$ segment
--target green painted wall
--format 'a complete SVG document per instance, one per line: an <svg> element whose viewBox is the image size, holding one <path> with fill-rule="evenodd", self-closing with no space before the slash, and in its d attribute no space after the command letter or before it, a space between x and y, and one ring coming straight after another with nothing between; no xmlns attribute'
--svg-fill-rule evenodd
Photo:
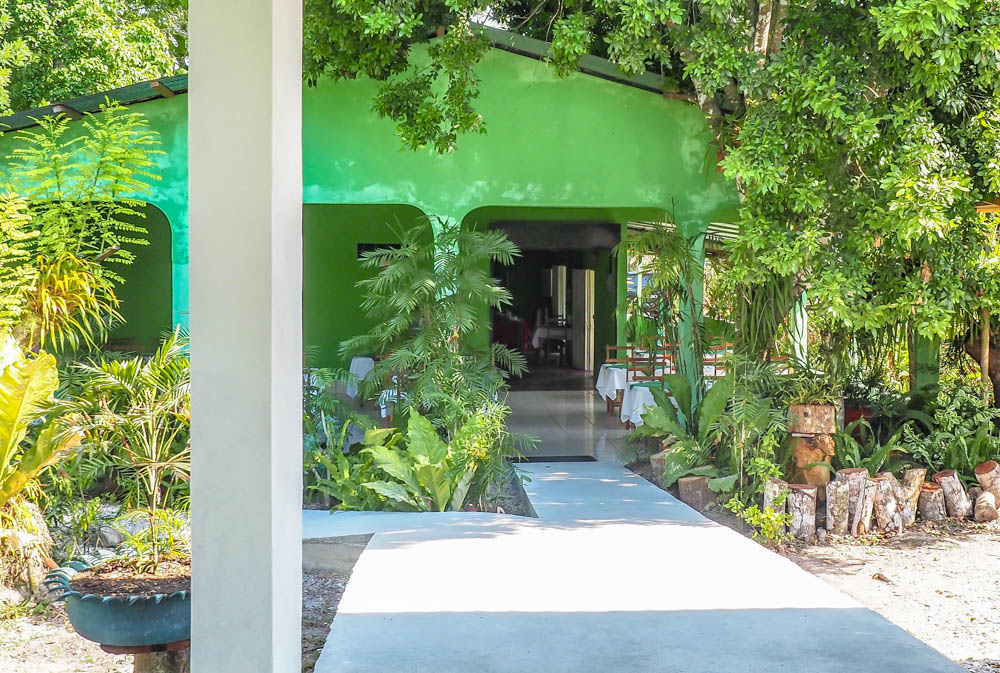
<svg viewBox="0 0 1000 673"><path fill-rule="evenodd" d="M414 226L429 226L424 215L418 209L404 205L306 205L303 214L303 245L304 249L303 272L303 340L305 345L318 347L318 364L345 367L350 364L339 355L339 346L342 341L369 330L374 324L361 312L362 294L355 284L372 274L361 266L357 256L358 243L386 244L400 242L399 231ZM432 235L428 227L428 242Z"/></svg>
<svg viewBox="0 0 1000 673"><path fill-rule="evenodd" d="M147 352L153 352L156 348L162 332L172 328L171 239L170 224L162 212L152 207L146 209L146 217L138 222L148 230L149 246L130 246L130 250L137 256L134 263L127 266L117 266L115 270L126 280L116 291L121 304L120 311L126 322L110 333L109 347L116 350Z"/></svg>
<svg viewBox="0 0 1000 673"><path fill-rule="evenodd" d="M703 231L709 222L733 211L737 204L736 190L718 174L710 131L696 106L581 73L558 80L544 62L494 49L477 68L482 96L476 105L486 120L487 134L460 138L456 151L442 156L427 150L415 152L403 149L390 121L378 119L370 110L375 84L365 79L305 88L303 104L304 202L308 204L409 204L427 214L462 222L468 213L483 207L585 209L615 223L641 213L670 217L688 232ZM188 324L187 96L180 95L136 105L162 138L164 154L157 158L162 179L154 185L148 200L163 212L171 225L172 321ZM9 154L11 137L0 138L0 157ZM253 110L240 110L236 101L233 114L253 114Z"/></svg>

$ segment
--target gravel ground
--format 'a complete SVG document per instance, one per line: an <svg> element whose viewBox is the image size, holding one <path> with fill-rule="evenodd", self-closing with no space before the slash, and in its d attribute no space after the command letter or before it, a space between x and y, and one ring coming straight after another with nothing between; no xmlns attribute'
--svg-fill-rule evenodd
<svg viewBox="0 0 1000 673"><path fill-rule="evenodd" d="M940 523L921 522L900 536L865 540L837 539L828 544L810 546L790 545L784 553L797 564L833 585L951 658L963 663L970 672L981 673L1000 671L1000 600L1000 525L993 523L987 525L947 521Z"/></svg>

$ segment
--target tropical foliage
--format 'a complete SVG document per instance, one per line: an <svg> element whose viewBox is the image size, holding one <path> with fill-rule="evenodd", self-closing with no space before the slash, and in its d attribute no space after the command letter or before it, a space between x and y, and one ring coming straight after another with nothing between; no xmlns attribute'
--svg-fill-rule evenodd
<svg viewBox="0 0 1000 673"><path fill-rule="evenodd" d="M186 3L182 0L51 0L36 3L29 0L12 0L5 3L0 19L0 62L6 71L0 82L0 114L103 91L173 74L187 67Z"/></svg>

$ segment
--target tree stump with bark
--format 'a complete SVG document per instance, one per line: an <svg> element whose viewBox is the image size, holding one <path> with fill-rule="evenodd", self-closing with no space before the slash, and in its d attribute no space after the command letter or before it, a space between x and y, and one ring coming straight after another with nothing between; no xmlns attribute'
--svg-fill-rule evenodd
<svg viewBox="0 0 1000 673"><path fill-rule="evenodd" d="M915 521L918 508L921 487L926 477L927 468L911 468L904 471L901 487L902 496L905 506L901 509L904 527L912 525Z"/></svg>
<svg viewBox="0 0 1000 673"><path fill-rule="evenodd" d="M947 513L949 517L964 518L972 515L972 504L955 470L944 470L935 474L932 479L941 486L944 496Z"/></svg>
<svg viewBox="0 0 1000 673"><path fill-rule="evenodd" d="M873 511L876 523L879 529L886 532L902 532L902 521L897 498L897 489L898 483L892 474L888 476L876 476L873 480L876 485L873 503Z"/></svg>
<svg viewBox="0 0 1000 673"><path fill-rule="evenodd" d="M836 474L836 480L841 481L846 481L849 486L849 520L853 521L855 514L859 497L863 488L864 482L869 476L867 468L846 468L839 470Z"/></svg>
<svg viewBox="0 0 1000 673"><path fill-rule="evenodd" d="M1000 463L993 460L989 460L977 466L974 470L976 478L983 490L992 493L999 503L1000 501Z"/></svg>
<svg viewBox="0 0 1000 673"><path fill-rule="evenodd" d="M816 539L816 517L817 487L809 484L789 484L789 494L787 498L788 511L791 515L789 526L789 531L795 538L811 542Z"/></svg>
<svg viewBox="0 0 1000 673"><path fill-rule="evenodd" d="M769 509L777 515L784 515L787 511L787 505L788 483L782 479L772 478L765 484L764 489L762 506L764 513ZM781 532L787 532L787 526L782 526Z"/></svg>
<svg viewBox="0 0 1000 673"><path fill-rule="evenodd" d="M974 507L974 517L976 522L984 523L996 520L1000 517L1000 513L997 508L997 500L993 493L989 491L984 491L977 497Z"/></svg>
<svg viewBox="0 0 1000 673"><path fill-rule="evenodd" d="M850 483L843 480L833 480L826 485L826 528L830 533L838 535L848 535L850 520L849 512L850 494Z"/></svg>
<svg viewBox="0 0 1000 673"><path fill-rule="evenodd" d="M939 521L947 517L947 513L943 489L937 483L926 483L922 484L918 502L918 511L923 519L929 521Z"/></svg>
<svg viewBox="0 0 1000 673"><path fill-rule="evenodd" d="M851 519L851 534L855 536L864 535L872 531L872 518L876 488L876 484L872 479L865 478L860 487L860 491L856 502L855 509Z"/></svg>

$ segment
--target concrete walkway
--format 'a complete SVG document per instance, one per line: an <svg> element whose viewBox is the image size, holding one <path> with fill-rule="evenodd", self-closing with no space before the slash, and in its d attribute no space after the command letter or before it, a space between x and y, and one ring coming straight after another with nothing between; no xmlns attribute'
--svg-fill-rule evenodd
<svg viewBox="0 0 1000 673"><path fill-rule="evenodd" d="M421 514L304 512L304 534L307 539L375 532L356 565L316 669L317 673L712 673L789 671L819 673L839 671L890 673L957 672L962 669L926 645L783 558L732 531L714 523L622 467L609 463L542 463L523 466L531 481L525 486L539 519L468 513Z"/></svg>

